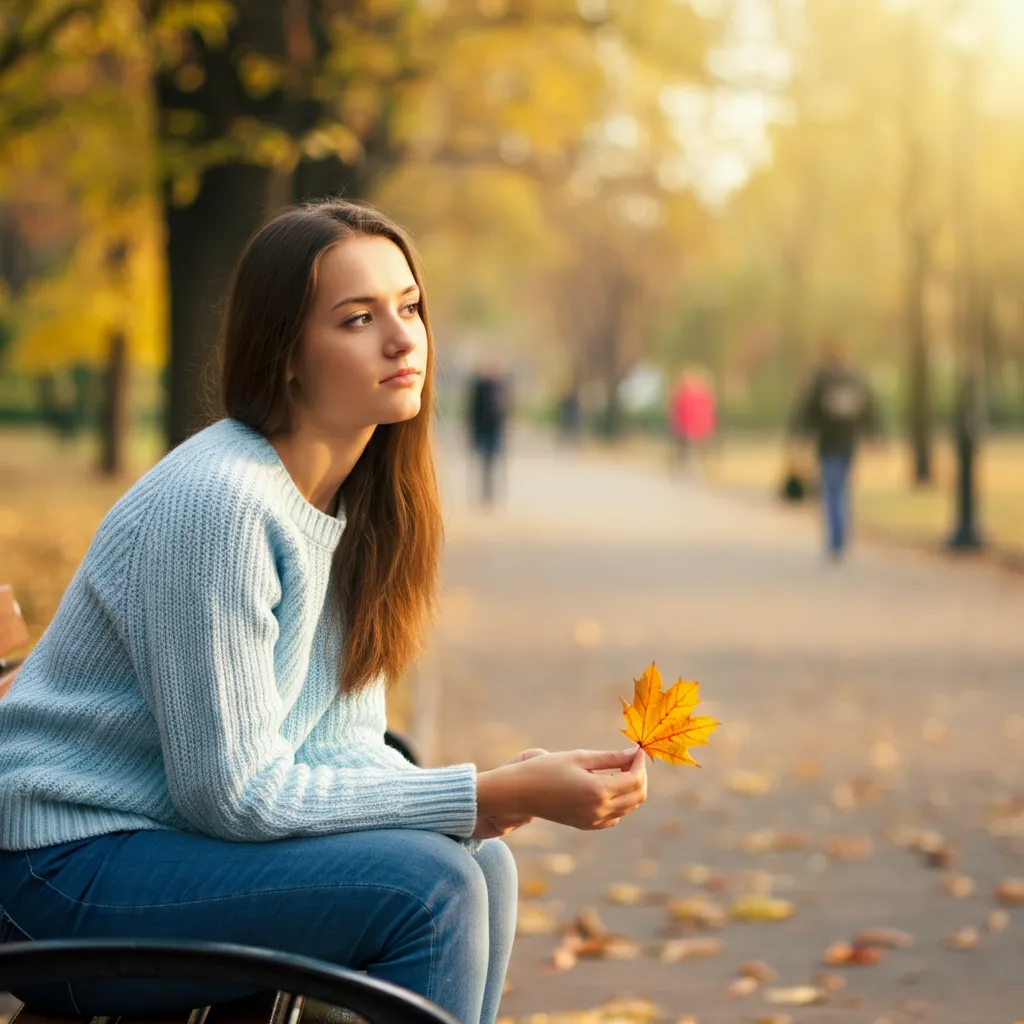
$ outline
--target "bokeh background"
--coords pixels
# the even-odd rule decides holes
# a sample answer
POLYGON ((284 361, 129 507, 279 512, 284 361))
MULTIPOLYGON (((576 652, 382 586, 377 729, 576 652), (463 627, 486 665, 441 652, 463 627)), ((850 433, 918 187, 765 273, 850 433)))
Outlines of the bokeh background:
MULTIPOLYGON (((413 733, 430 759, 474 757, 484 766, 529 743, 616 745, 618 700, 655 655, 668 675, 698 674, 726 726, 701 778, 663 772, 645 826, 599 838, 523 831, 524 901, 557 895, 516 949, 508 1013, 552 1013, 625 993, 639 1001, 611 1012, 644 1022, 655 997, 667 1015, 752 1020, 777 1011, 725 1001, 741 953, 781 962, 784 980, 809 984, 827 942, 869 924, 909 926, 927 950, 828 993, 807 1019, 1008 1021, 1021 1018, 1020 935, 991 925, 1001 879, 1022 873, 1024 620, 1019 568, 1024 558, 1024 8, 1023 0, 0 0, 0 581, 13 583, 35 640, 47 624, 102 515, 139 473, 208 419, 219 308, 233 263, 250 233, 285 203, 333 194, 376 202, 410 229, 422 253, 441 361, 439 449, 450 521, 450 555, 433 655, 394 691, 394 722, 413 733), (796 473, 814 496, 814 459, 806 441, 787 436, 795 399, 826 345, 839 342, 881 402, 885 440, 861 453, 855 486, 856 558, 825 576, 814 502, 780 503, 781 484, 796 473), (744 895, 788 892, 799 913, 763 940, 747 930, 689 973, 595 946, 600 962, 555 970, 550 933, 624 877, 642 893, 607 910, 617 931, 655 941, 664 908, 642 887, 744 895), (469 379, 481 366, 510 380, 515 414, 495 507, 478 507, 462 434, 469 379), (697 457, 681 463, 669 429, 672 390, 682 375, 703 379, 716 397, 717 429, 697 457), (947 548, 955 536, 983 549, 969 562, 947 548)), ((714 913, 675 917, 676 938, 713 926, 714 913)))

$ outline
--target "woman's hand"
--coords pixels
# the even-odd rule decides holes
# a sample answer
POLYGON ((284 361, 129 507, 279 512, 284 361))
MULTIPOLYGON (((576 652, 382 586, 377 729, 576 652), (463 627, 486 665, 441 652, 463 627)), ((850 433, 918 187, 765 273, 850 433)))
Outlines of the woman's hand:
POLYGON ((599 751, 581 750, 540 754, 518 759, 478 776, 478 810, 481 818, 502 821, 539 817, 580 829, 591 830, 612 827, 646 800, 647 783, 643 752, 639 747, 621 751, 599 751))
MULTIPOLYGON (((480 814, 471 838, 488 839, 503 836, 534 820, 533 816, 518 814, 496 815, 489 817, 480 814)), ((548 753, 544 748, 530 748, 518 753, 503 764, 506 765, 515 764, 548 753)))

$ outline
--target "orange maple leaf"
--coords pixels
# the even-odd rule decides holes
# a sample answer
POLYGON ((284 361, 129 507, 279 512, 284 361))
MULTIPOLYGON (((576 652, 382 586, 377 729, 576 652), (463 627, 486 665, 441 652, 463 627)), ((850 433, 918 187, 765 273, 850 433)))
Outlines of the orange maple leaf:
POLYGON ((666 692, 662 692, 662 680, 656 664, 652 664, 635 683, 634 703, 630 705, 621 697, 627 728, 620 731, 644 750, 652 760, 657 757, 669 763, 700 766, 688 753, 689 746, 709 745, 709 736, 720 723, 708 716, 693 717, 691 713, 699 702, 699 684, 680 679, 666 692))

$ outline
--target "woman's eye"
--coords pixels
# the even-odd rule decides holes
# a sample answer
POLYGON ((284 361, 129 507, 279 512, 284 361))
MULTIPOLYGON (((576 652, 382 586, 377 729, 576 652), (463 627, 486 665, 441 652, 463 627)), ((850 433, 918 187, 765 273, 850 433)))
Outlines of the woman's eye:
POLYGON ((371 320, 370 313, 362 313, 354 316, 345 321, 344 322, 343 326, 367 326, 371 320))
POLYGON ((414 314, 418 314, 420 309, 420 301, 416 301, 407 304, 404 308, 412 315, 414 314))

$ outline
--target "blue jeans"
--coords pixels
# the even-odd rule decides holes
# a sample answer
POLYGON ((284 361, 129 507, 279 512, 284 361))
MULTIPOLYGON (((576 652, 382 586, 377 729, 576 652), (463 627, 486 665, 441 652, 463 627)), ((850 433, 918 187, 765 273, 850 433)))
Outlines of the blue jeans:
MULTIPOLYGON (((171 830, 122 832, 26 852, 0 851, 0 941, 66 938, 183 938, 238 943, 311 956, 395 983, 437 1003, 465 1024, 492 1024, 497 1014, 515 929, 517 874, 511 851, 499 840, 483 842, 475 852, 451 838, 433 832, 393 829, 254 843, 234 843, 171 830)), ((145 1014, 162 1009, 188 1009, 249 994, 235 987, 203 983, 118 980, 46 986, 26 994, 43 1011, 65 1015, 145 1014)))
POLYGON ((820 461, 821 471, 821 484, 826 518, 828 551, 834 555, 841 554, 847 544, 849 513, 848 485, 852 456, 845 454, 822 454, 820 461))

